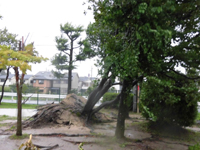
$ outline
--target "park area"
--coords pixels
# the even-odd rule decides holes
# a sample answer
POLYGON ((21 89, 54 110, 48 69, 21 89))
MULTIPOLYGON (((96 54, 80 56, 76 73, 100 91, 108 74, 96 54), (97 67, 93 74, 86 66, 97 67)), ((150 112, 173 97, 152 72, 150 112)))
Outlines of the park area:
MULTIPOLYGON (((118 111, 115 109, 102 109, 100 112, 96 113, 94 118, 88 123, 85 122, 85 118, 79 114, 79 111, 86 101, 83 97, 78 96, 74 94, 69 94, 60 104, 48 104, 39 107, 37 112, 33 116, 24 118, 23 125, 23 136, 19 137, 22 139, 16 139, 15 133, 16 131, 16 117, 2 116, 0 118, 0 141, 1 149, 6 149, 11 150, 18 149, 23 143, 33 145, 40 149, 71 150, 95 150, 130 150, 134 149, 139 150, 183 150, 199 148, 200 134, 200 124, 196 120, 196 124, 190 127, 166 126, 159 127, 155 125, 153 126, 148 123, 149 121, 144 118, 139 114, 131 112, 125 122, 125 139, 118 140, 114 137, 117 120, 117 115, 118 111), (30 135, 32 135, 32 139, 28 140, 30 135)), ((24 149, 25 145, 21 148, 24 149)))

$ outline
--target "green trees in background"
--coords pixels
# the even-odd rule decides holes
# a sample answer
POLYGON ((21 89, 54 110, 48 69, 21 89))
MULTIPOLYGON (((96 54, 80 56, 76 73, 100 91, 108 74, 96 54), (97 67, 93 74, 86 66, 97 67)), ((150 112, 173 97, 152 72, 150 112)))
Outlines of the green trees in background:
POLYGON ((6 29, 0 29, 0 45, 4 45, 9 46, 12 48, 10 49, 17 50, 18 46, 18 40, 15 38, 17 38, 17 34, 13 34, 8 32, 9 31, 5 28, 6 29))
MULTIPOLYGON (((27 84, 23 84, 22 89, 22 93, 24 94, 31 93, 35 93, 39 90, 37 88, 32 86, 32 85, 27 84)), ((13 85, 9 85, 10 91, 15 92, 17 92, 16 86, 14 83, 13 85)))
POLYGON ((60 37, 56 37, 57 48, 60 53, 56 54, 53 58, 51 62, 52 62, 52 66, 53 64, 57 70, 58 71, 53 71, 54 75, 58 78, 64 77, 63 76, 62 71, 68 70, 68 90, 67 94, 71 93, 71 86, 72 74, 72 70, 75 69, 74 62, 76 62, 77 61, 76 56, 74 56, 74 51, 76 49, 81 47, 83 43, 81 42, 79 38, 82 32, 84 31, 82 26, 78 26, 76 27, 69 23, 67 23, 63 25, 60 25, 60 29, 62 34, 60 37), (78 43, 75 43, 76 42, 78 43))

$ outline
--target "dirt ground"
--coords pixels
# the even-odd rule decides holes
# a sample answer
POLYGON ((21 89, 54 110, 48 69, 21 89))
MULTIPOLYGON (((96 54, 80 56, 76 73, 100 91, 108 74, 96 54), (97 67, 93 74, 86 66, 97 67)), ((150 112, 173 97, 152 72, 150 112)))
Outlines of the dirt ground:
MULTIPOLYGON (((35 144, 45 146, 52 146, 58 144, 58 146, 52 149, 59 150, 78 150, 79 143, 83 143, 82 149, 87 150, 187 150, 189 145, 193 145, 197 143, 200 138, 194 138, 194 136, 198 136, 200 131, 198 127, 183 130, 189 131, 190 135, 185 135, 186 133, 178 135, 174 135, 170 136, 165 134, 161 135, 154 133, 150 132, 146 129, 145 124, 146 120, 138 114, 130 114, 130 119, 126 119, 126 128, 125 132, 126 140, 117 141, 114 137, 115 130, 116 124, 116 112, 107 112, 107 115, 112 118, 110 122, 104 123, 98 123, 91 125, 88 127, 81 125, 82 126, 72 125, 61 125, 45 126, 34 128, 30 127, 23 129, 23 134, 32 134, 33 136, 32 142, 35 144), (194 132, 190 130, 196 130, 194 132)), ((17 124, 11 120, 9 120, 0 122, 0 123, 5 125, 0 127, 0 150, 17 150, 22 143, 27 142, 28 138, 20 140, 10 140, 9 136, 16 133, 15 129, 12 129, 13 124, 17 124)))

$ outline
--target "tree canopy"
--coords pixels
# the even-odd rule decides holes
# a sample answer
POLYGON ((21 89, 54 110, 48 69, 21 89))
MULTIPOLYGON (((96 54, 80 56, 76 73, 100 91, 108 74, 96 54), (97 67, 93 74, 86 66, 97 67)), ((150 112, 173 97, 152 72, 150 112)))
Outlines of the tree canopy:
POLYGON ((31 70, 31 65, 27 63, 39 63, 43 60, 47 60, 47 58, 43 58, 42 56, 36 56, 35 53, 34 49, 32 44, 30 44, 25 47, 25 51, 16 51, 12 50, 9 46, 6 46, 0 45, 0 68, 4 69, 7 67, 5 66, 19 67, 21 71, 22 71, 25 75, 27 70, 31 70))
POLYGON ((59 37, 54 38, 56 39, 57 47, 58 51, 60 51, 60 53, 56 54, 52 59, 52 65, 54 65, 56 67, 57 71, 53 71, 54 75, 59 78, 63 77, 63 76, 62 72, 66 70, 68 71, 68 85, 67 90, 68 88, 68 94, 71 93, 71 88, 72 70, 75 69, 74 61, 75 62, 77 61, 76 54, 74 59, 74 50, 81 47, 83 42, 79 41, 76 43, 74 42, 78 40, 82 32, 84 31, 82 26, 78 26, 76 27, 69 23, 67 23, 63 25, 60 25, 60 28, 62 35, 59 37))
MULTIPOLYGON (((200 56, 199 46, 200 24, 200 2, 197 0, 192 1, 180 0, 160 0, 162 1, 154 0, 145 0, 141 1, 133 0, 106 0, 102 1, 98 0, 89 0, 94 13, 95 22, 88 27, 88 40, 93 49, 100 57, 99 65, 102 66, 103 75, 105 76, 114 78, 119 77, 126 89, 124 88, 126 92, 122 92, 122 95, 128 92, 133 85, 147 77, 151 77, 164 76, 171 79, 172 72, 178 76, 190 79, 194 79, 200 77, 197 75, 192 77, 192 78, 177 70, 176 65, 186 69, 194 68, 199 70, 200 56)), ((120 104, 122 105, 126 102, 125 97, 121 96, 124 98, 120 104)), ((119 109, 119 114, 122 114, 124 109, 119 109)), ((123 133, 122 131, 118 137, 122 137, 123 133)), ((121 121, 123 127, 124 117, 121 121)), ((122 116, 118 116, 119 121, 122 116)))

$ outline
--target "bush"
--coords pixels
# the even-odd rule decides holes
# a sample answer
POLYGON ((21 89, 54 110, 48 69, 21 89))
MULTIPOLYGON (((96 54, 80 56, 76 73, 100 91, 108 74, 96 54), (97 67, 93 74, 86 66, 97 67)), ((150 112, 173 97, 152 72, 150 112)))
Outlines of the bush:
POLYGON ((143 83, 143 86, 141 94, 141 102, 143 107, 142 111, 142 115, 147 118, 160 124, 170 124, 182 126, 189 126, 193 124, 194 124, 197 114, 197 102, 199 98, 198 89, 195 84, 194 82, 188 80, 182 79, 179 78, 178 81, 171 80, 167 79, 160 79, 156 77, 148 77, 146 82, 143 83))
MULTIPOLYGON (((114 100, 119 94, 120 93, 105 93, 103 97, 102 103, 108 101, 114 100)), ((132 109, 133 99, 133 94, 130 94, 128 98, 128 103, 127 103, 129 108, 132 109)), ((108 108, 118 108, 119 107, 119 103, 114 103, 116 104, 113 104, 107 107, 108 108)))
MULTIPOLYGON (((10 87, 6 86, 4 88, 4 92, 11 92, 11 91, 10 87)), ((0 86, 0 93, 2 90, 2 86, 0 86)))
MULTIPOLYGON (((118 93, 105 93, 103 97, 102 103, 104 103, 104 102, 113 100, 117 97, 118 93)), ((114 104, 113 104, 105 108, 118 108, 118 104, 120 103, 116 103, 114 104)))

